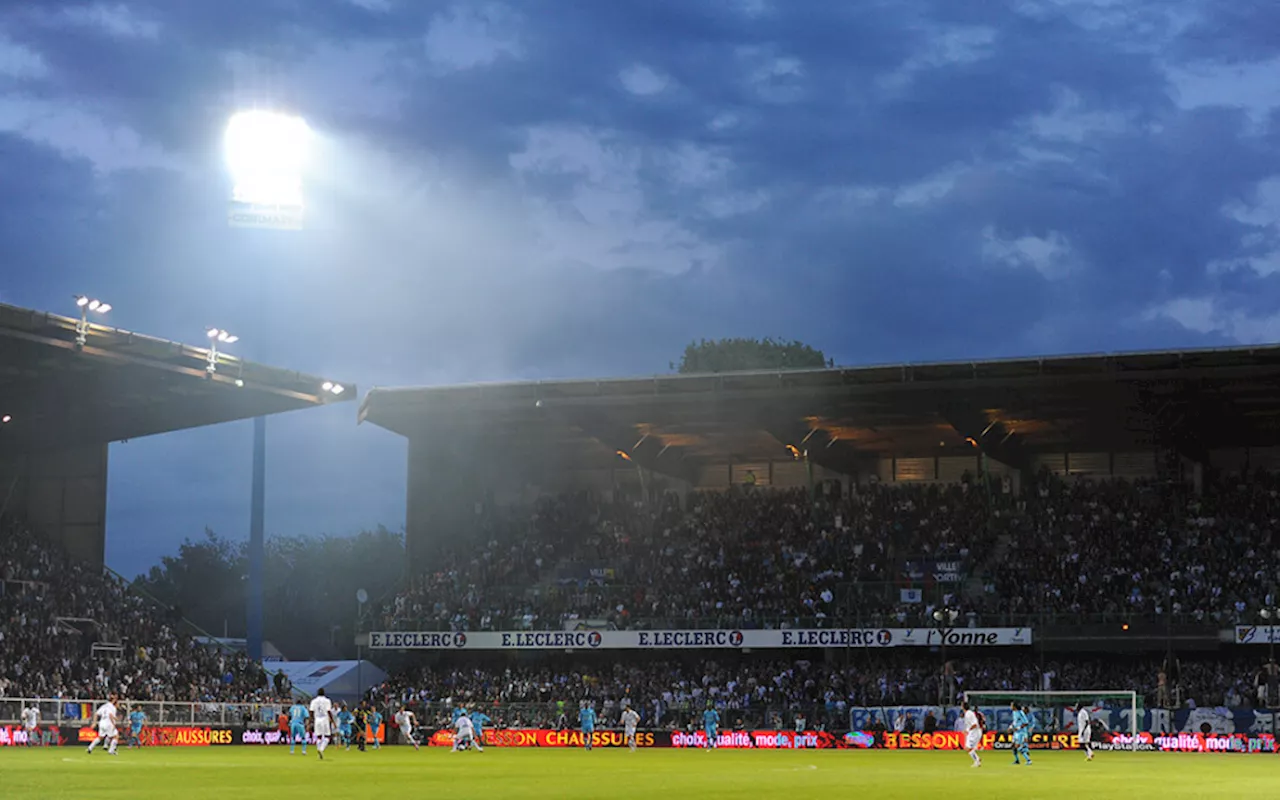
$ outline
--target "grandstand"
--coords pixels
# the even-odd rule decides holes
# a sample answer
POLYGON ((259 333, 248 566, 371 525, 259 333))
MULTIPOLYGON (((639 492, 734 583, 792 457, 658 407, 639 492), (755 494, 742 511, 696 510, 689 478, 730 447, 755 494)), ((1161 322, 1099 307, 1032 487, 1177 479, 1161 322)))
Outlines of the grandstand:
POLYGON ((786 487, 829 481, 845 485, 873 480, 883 483, 956 482, 965 472, 1007 475, 1014 484, 1040 469, 1071 476, 1184 478, 1200 486, 1208 469, 1232 472, 1280 464, 1280 346, 770 372, 659 376, 646 378, 531 382, 428 388, 373 388, 365 397, 358 416, 409 439, 406 531, 411 559, 418 559, 426 544, 465 524, 477 502, 512 499, 573 488, 628 487, 648 480, 675 489, 717 489, 740 483, 786 487))
POLYGON ((94 324, 87 325, 83 345, 77 341, 79 319, 0 304, 0 415, 10 420, 0 425, 0 511, 26 519, 41 535, 55 540, 76 558, 101 566, 104 557, 108 444, 116 441, 341 402, 355 396, 355 387, 340 396, 321 390, 326 379, 248 362, 225 354, 216 354, 216 371, 210 371, 210 350, 94 324))

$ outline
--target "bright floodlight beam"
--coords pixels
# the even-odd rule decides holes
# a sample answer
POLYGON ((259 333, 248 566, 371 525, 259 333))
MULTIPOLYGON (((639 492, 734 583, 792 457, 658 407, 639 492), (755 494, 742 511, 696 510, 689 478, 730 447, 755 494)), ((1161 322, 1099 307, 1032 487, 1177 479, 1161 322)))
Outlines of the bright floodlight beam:
POLYGON ((311 130, 301 117, 261 110, 251 110, 235 114, 228 123, 224 139, 224 156, 234 181, 233 202, 257 205, 301 207, 303 203, 301 178, 306 166, 310 148, 311 130))

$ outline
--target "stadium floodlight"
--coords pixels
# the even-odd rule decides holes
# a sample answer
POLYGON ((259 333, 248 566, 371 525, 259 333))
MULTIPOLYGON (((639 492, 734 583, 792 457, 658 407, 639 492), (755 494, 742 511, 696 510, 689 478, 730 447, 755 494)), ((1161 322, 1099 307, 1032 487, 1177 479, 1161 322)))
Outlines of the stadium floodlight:
POLYGON ((334 396, 340 395, 345 391, 345 387, 343 385, 329 381, 325 381, 321 387, 324 392, 333 394, 334 396))
POLYGON ((76 326, 76 345, 83 348, 87 343, 87 336, 90 326, 88 319, 89 313, 106 314, 113 308, 109 303, 83 295, 75 295, 76 305, 80 311, 80 319, 76 326))
POLYGON ((12 415, 6 414, 0 416, 0 424, 7 424, 11 422, 13 418, 12 415))
MULTIPOLYGON (((239 341, 239 337, 230 333, 226 330, 214 327, 209 327, 205 333, 210 340, 210 348, 207 354, 206 377, 211 377, 216 373, 219 357, 218 344, 224 344, 228 345, 239 341)), ((243 382, 238 380, 236 385, 241 386, 243 382)))
POLYGON ((312 131, 301 117, 264 110, 249 110, 236 113, 229 121, 224 138, 224 156, 233 181, 231 224, 240 226, 296 229, 301 227, 303 202, 302 179, 308 159, 312 131))

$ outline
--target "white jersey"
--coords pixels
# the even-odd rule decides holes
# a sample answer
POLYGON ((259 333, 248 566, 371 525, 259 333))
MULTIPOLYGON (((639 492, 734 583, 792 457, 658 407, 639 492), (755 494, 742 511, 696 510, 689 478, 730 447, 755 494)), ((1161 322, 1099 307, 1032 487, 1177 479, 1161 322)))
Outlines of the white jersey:
POLYGON ((402 710, 396 713, 395 718, 398 727, 404 732, 408 732, 412 729, 413 723, 413 714, 405 710, 402 710))
POLYGON ((469 717, 464 715, 459 717, 455 724, 458 739, 469 739, 473 737, 474 733, 474 729, 473 724, 469 717))
POLYGON ((1091 741, 1092 728, 1090 722, 1090 716, 1087 709, 1082 708, 1078 711, 1077 718, 1078 739, 1082 743, 1087 743, 1091 741))
POLYGON ((324 696, 318 696, 311 701, 309 709, 313 719, 313 734, 318 737, 332 736, 330 716, 332 709, 332 703, 330 699, 324 696))
POLYGON ((37 709, 33 707, 24 708, 21 715, 24 728, 30 730, 35 729, 39 723, 39 713, 37 709))
POLYGON ((640 719, 639 714, 633 709, 629 708, 622 714, 622 721, 627 735, 634 734, 640 719))
POLYGON ((978 745, 981 741, 982 733, 978 717, 976 711, 971 709, 963 713, 963 728, 965 735, 966 749, 971 750, 976 749, 978 745))
POLYGON ((116 731, 115 721, 117 710, 113 703, 109 701, 98 708, 95 713, 95 718, 98 731, 101 736, 107 737, 116 736, 116 731))

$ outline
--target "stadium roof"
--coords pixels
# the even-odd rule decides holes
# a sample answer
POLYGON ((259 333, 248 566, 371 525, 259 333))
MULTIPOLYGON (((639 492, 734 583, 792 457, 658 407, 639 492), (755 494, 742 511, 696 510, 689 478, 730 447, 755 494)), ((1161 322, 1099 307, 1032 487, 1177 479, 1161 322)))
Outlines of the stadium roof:
POLYGON ((1196 458, 1215 448, 1280 444, 1280 346, 1130 353, 786 371, 661 376, 627 379, 554 381, 370 390, 362 405, 359 417, 411 438, 431 435, 468 436, 512 455, 554 455, 592 467, 619 460, 617 451, 646 452, 648 464, 750 462, 786 458, 788 445, 809 452, 814 461, 838 469, 864 464, 868 456, 943 454, 979 444, 990 455, 1008 463, 1025 465, 1030 454, 1043 451, 1136 450, 1165 444, 1196 458))
POLYGON ((108 442, 350 400, 357 394, 355 385, 339 382, 347 390, 336 396, 321 389, 325 379, 247 362, 219 353, 216 373, 207 373, 209 350, 98 325, 89 325, 84 346, 77 345, 77 319, 0 304, 0 414, 13 417, 9 423, 0 425, 0 452, 108 442))

